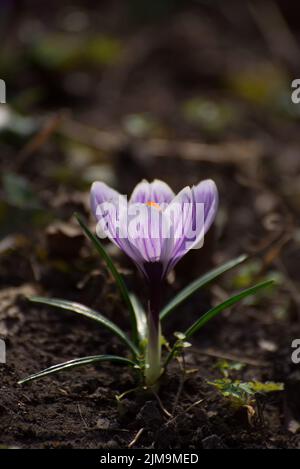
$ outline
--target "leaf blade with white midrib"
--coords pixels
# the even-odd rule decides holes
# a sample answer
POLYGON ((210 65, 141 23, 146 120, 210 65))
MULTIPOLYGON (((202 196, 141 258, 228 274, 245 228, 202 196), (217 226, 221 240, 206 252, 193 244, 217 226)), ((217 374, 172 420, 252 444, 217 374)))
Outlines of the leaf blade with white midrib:
POLYGON ((247 255, 242 255, 237 258, 230 261, 217 268, 212 270, 194 281, 178 293, 162 310, 160 314, 160 319, 162 320, 170 314, 176 307, 195 293, 199 289, 203 287, 209 283, 214 280, 222 274, 228 271, 242 263, 247 259, 247 255))
POLYGON ((87 317, 96 321, 119 337, 131 350, 136 357, 139 353, 139 350, 137 348, 125 333, 114 323, 108 319, 98 312, 87 307, 79 303, 61 299, 55 298, 47 298, 35 296, 29 298, 30 301, 37 303, 55 307, 61 309, 67 310, 87 317))
POLYGON ((122 357, 110 355, 98 355, 92 356, 82 357, 78 359, 69 360, 69 361, 52 366, 18 381, 18 384, 23 384, 27 382, 42 378, 49 375, 62 371, 66 371, 77 367, 89 365, 94 363, 107 361, 110 362, 133 367, 137 365, 134 362, 128 359, 122 357))

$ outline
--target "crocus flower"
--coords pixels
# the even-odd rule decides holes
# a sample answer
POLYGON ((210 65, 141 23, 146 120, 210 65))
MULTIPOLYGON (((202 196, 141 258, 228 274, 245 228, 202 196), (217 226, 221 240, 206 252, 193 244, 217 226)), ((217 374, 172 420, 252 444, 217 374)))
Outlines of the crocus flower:
POLYGON ((150 294, 148 318, 148 341, 149 345, 146 354, 149 370, 148 383, 155 382, 160 371, 160 328, 159 317, 161 284, 164 278, 183 256, 190 250, 202 245, 206 233, 214 221, 218 206, 218 193, 215 183, 211 180, 206 180, 193 187, 185 187, 176 195, 164 181, 156 180, 150 183, 144 180, 136 186, 129 200, 102 182, 95 182, 91 189, 91 204, 94 215, 112 241, 131 258, 141 271, 145 274, 150 286, 150 294), (138 222, 134 230, 128 230, 128 225, 136 218, 132 215, 142 210, 142 216, 138 218, 138 222), (114 209, 109 211, 103 208, 107 204, 114 209), (159 362, 159 368, 154 366, 154 362, 159 362))
POLYGON ((196 186, 183 188, 176 196, 167 184, 159 180, 155 180, 151 183, 143 181, 137 185, 127 203, 126 198, 102 182, 96 182, 92 185, 91 194, 91 201, 92 209, 98 221, 103 220, 104 216, 103 211, 97 209, 107 202, 115 207, 114 216, 108 222, 106 233, 111 240, 132 259, 143 273, 150 279, 154 276, 158 276, 160 280, 168 273, 187 252, 201 243, 203 237, 210 227, 216 215, 218 204, 218 193, 215 183, 211 180, 202 181, 196 186), (140 233, 135 236, 130 232, 124 237, 116 227, 116 220, 122 228, 122 221, 130 208, 137 208, 143 204, 149 217, 145 217, 146 226, 141 228, 140 233), (163 237, 161 231, 162 226, 168 226, 170 237, 163 237), (204 206, 197 221, 196 205, 204 206), (179 225, 185 230, 174 236, 179 225), (193 235, 193 239, 186 239, 189 233, 193 235), (159 224, 156 230, 150 225, 159 224), (156 211, 160 211, 161 216, 157 217, 156 211))

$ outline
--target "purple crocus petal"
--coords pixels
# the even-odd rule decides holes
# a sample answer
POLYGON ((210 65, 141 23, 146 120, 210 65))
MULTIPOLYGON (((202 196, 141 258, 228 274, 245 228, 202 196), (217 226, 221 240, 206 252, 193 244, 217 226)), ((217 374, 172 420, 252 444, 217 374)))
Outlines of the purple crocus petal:
POLYGON ((166 246, 167 252, 166 257, 170 257, 166 269, 166 273, 170 271, 177 263, 189 250, 194 249, 198 246, 201 247, 204 240, 204 236, 207 232, 214 220, 217 212, 218 204, 218 192, 215 183, 211 180, 206 180, 191 188, 184 188, 175 198, 165 211, 167 216, 171 213, 175 204, 182 204, 182 210, 177 208, 175 218, 173 221, 174 225, 174 232, 184 227, 184 234, 180 237, 175 237, 170 239, 166 246), (196 204, 203 204, 203 210, 197 211, 196 204))
MULTIPOLYGON (((92 210, 98 222, 97 228, 97 232, 102 234, 104 230, 109 239, 121 249, 126 254, 131 258, 142 272, 147 276, 144 265, 149 262, 153 262, 160 257, 160 244, 159 239, 146 239, 146 226, 142 224, 141 236, 134 240, 128 231, 130 224, 131 214, 134 213, 134 204, 128 205, 126 198, 119 193, 102 182, 96 182, 92 185, 90 198, 92 210), (112 204, 112 212, 106 210, 105 203, 112 204)), ((142 203, 143 208, 148 212, 151 208, 142 203)), ((149 217, 150 224, 154 217, 149 217)))
POLYGON ((133 225, 130 224, 130 217, 129 215, 128 237, 130 244, 136 248, 142 257, 144 263, 160 262, 163 242, 162 233, 162 226, 164 222, 164 212, 159 207, 138 203, 131 203, 129 206, 129 210, 132 217, 133 225))
POLYGON ((164 182, 157 179, 150 183, 148 181, 144 180, 136 186, 131 196, 129 203, 142 203, 153 202, 159 204, 169 204, 175 196, 175 195, 171 188, 164 182))
POLYGON ((97 218, 97 207, 101 204, 107 202, 112 203, 117 206, 120 198, 123 198, 126 202, 126 198, 120 194, 120 193, 106 185, 105 183, 101 182, 95 182, 92 184, 90 196, 91 207, 95 217, 97 218))
POLYGON ((121 248, 120 241, 119 243, 120 234, 117 225, 117 220, 119 220, 121 216, 121 211, 126 212, 127 210, 127 202, 126 198, 102 182, 94 182, 91 189, 90 200, 91 206, 95 217, 98 222, 97 229, 102 232, 105 232, 111 240, 121 248), (108 211, 108 206, 112 208, 108 211))
POLYGON ((120 214, 120 226, 126 227, 126 236, 115 239, 115 243, 130 257, 141 271, 147 276, 144 266, 146 262, 151 262, 153 257, 147 256, 147 252, 145 248, 135 239, 131 236, 130 221, 130 215, 132 208, 128 206, 127 210, 122 210, 120 214))
POLYGON ((166 209, 164 213, 166 217, 171 223, 171 229, 170 236, 164 240, 163 254, 164 274, 167 274, 178 261, 177 257, 184 244, 185 246, 186 239, 183 234, 185 227, 192 225, 192 217, 193 197, 191 188, 187 186, 179 192, 166 209))
POLYGON ((214 221, 217 213, 219 202, 219 198, 218 191, 216 185, 214 181, 209 179, 201 182, 196 186, 193 186, 192 190, 194 195, 195 201, 197 203, 204 203, 204 224, 205 222, 204 231, 205 235, 209 229, 214 221))
POLYGON ((92 184, 90 200, 93 213, 98 222, 98 227, 105 224, 108 228, 105 231, 109 238, 114 243, 136 262, 140 262, 142 258, 138 251, 130 243, 125 234, 124 236, 119 231, 116 221, 119 220, 119 227, 123 228, 127 214, 127 199, 119 193, 102 182, 96 182, 92 184), (112 204, 114 211, 110 213, 101 210, 101 205, 106 203, 112 204))

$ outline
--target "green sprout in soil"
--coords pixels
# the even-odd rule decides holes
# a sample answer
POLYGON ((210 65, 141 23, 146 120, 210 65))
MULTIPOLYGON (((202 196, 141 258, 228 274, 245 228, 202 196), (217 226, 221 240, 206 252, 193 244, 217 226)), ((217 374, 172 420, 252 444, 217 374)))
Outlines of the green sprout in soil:
MULTIPOLYGON (((100 255, 114 279, 127 308, 132 330, 129 334, 99 312, 84 305, 63 299, 36 297, 29 298, 33 302, 43 304, 74 312, 93 320, 119 338, 127 348, 127 352, 124 356, 106 355, 97 355, 78 358, 53 366, 21 380, 20 384, 31 381, 59 372, 82 366, 104 362, 130 367, 138 374, 140 387, 152 388, 157 385, 172 359, 182 354, 183 350, 190 345, 190 341, 197 332, 218 315, 247 297, 252 296, 273 284, 272 280, 265 281, 233 295, 223 302, 202 313, 199 318, 183 332, 175 333, 176 340, 170 346, 165 340, 162 331, 162 327, 176 310, 196 292, 246 260, 247 256, 243 255, 216 268, 196 279, 181 291, 167 304, 162 306, 161 299, 166 276, 188 251, 202 246, 205 233, 209 230, 216 216, 218 204, 218 194, 216 186, 212 180, 202 182, 196 186, 184 188, 179 194, 175 195, 168 185, 156 179, 152 184, 144 181, 137 185, 129 201, 111 188, 100 182, 93 184, 91 192, 91 205, 97 220, 97 236, 91 232, 81 217, 76 215, 79 224, 100 255), (103 232, 122 250, 132 259, 147 281, 149 293, 147 312, 142 306, 140 302, 128 289, 123 278, 100 240, 103 232), (135 238, 128 231, 124 237, 121 232, 126 228, 126 217, 132 209, 143 209, 143 216, 136 227, 135 238), (166 224, 169 229, 169 237, 162 236, 162 229, 166 224), (112 212, 107 212, 107 203, 114 208, 112 212), (185 228, 183 235, 178 229, 180 225, 185 228), (198 216, 198 204, 203 208, 198 216)), ((254 394, 253 388, 243 390, 242 383, 231 383, 232 391, 236 388, 237 399, 246 402, 245 398, 254 394)), ((225 392, 222 386, 226 386, 226 381, 214 384, 225 392)))
POLYGON ((257 398, 259 395, 263 395, 284 390, 284 383, 267 382, 263 383, 256 380, 244 382, 240 380, 231 379, 230 376, 231 372, 241 371, 246 366, 244 363, 227 361, 228 360, 220 360, 215 367, 219 369, 223 376, 223 378, 212 381, 208 381, 209 384, 216 388, 221 395, 231 404, 234 409, 238 410, 243 408, 247 410, 248 420, 251 425, 253 418, 256 414, 256 409, 258 406, 257 398))

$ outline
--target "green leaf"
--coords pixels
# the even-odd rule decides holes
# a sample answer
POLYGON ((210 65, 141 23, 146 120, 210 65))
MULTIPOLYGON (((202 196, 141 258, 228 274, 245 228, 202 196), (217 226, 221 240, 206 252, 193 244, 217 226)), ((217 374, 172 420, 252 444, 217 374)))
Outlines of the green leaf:
POLYGON ((160 318, 161 320, 168 316, 175 308, 187 299, 192 295, 199 289, 203 287, 224 273, 244 262, 247 258, 247 255, 242 255, 237 258, 228 262, 217 268, 212 270, 206 274, 197 279, 191 283, 177 294, 163 309, 160 314, 160 318))
POLYGON ((89 356, 71 360, 63 363, 52 366, 39 372, 29 376, 19 381, 18 380, 18 384, 22 384, 26 382, 32 381, 46 376, 52 374, 62 371, 71 369, 77 367, 93 364, 99 362, 103 362, 108 361, 110 362, 128 366, 137 366, 134 362, 128 359, 122 357, 110 355, 97 355, 95 356, 89 356))
POLYGON ((245 369, 246 364, 244 363, 237 362, 233 361, 228 362, 227 360, 221 359, 223 360, 219 360, 215 366, 215 368, 218 368, 221 372, 225 378, 228 378, 231 371, 241 371, 244 367, 245 369))
POLYGON ((133 306, 136 318, 137 327, 139 338, 141 342, 145 340, 147 336, 147 317, 144 309, 138 298, 133 294, 130 294, 130 299, 133 306))
POLYGON ((232 306, 242 300, 242 299, 255 294, 259 291, 270 286, 274 283, 272 279, 271 281, 266 281, 255 286, 245 290, 234 296, 228 299, 224 302, 217 306, 213 308, 206 313, 189 328, 185 333, 186 338, 189 338, 209 321, 219 314, 227 308, 232 306))
POLYGON ((134 343, 137 344, 138 342, 138 337, 136 317, 133 305, 130 298, 130 294, 122 277, 117 270, 111 258, 98 238, 91 232, 82 219, 79 215, 75 213, 75 217, 88 238, 92 241, 96 249, 106 264, 108 269, 111 273, 114 278, 122 296, 129 310, 131 323, 132 333, 134 343))
POLYGON ((251 389, 256 393, 263 393, 274 392, 283 391, 284 389, 284 383, 280 383, 270 382, 262 383, 257 381, 253 381, 251 382, 250 383, 251 389))
POLYGON ((36 303, 40 303, 55 307, 62 309, 71 311, 89 318, 95 320, 103 326, 108 329, 121 339, 131 350, 135 356, 139 355, 139 351, 133 343, 127 336, 118 326, 98 312, 78 303, 70 301, 54 298, 46 298, 33 296, 29 298, 29 300, 36 303))
POLYGON ((226 398, 230 399, 233 403, 239 407, 247 405, 250 405, 255 394, 252 389, 250 385, 252 383, 237 381, 239 380, 233 381, 230 379, 220 379, 207 383, 213 386, 226 398))
POLYGON ((242 406, 249 405, 255 398, 255 394, 260 393, 264 393, 282 391, 284 390, 284 383, 279 383, 269 382, 263 383, 256 381, 243 382, 239 380, 232 381, 230 378, 226 378, 224 379, 219 379, 208 383, 216 388, 225 398, 229 398, 234 404, 238 406, 242 406))

